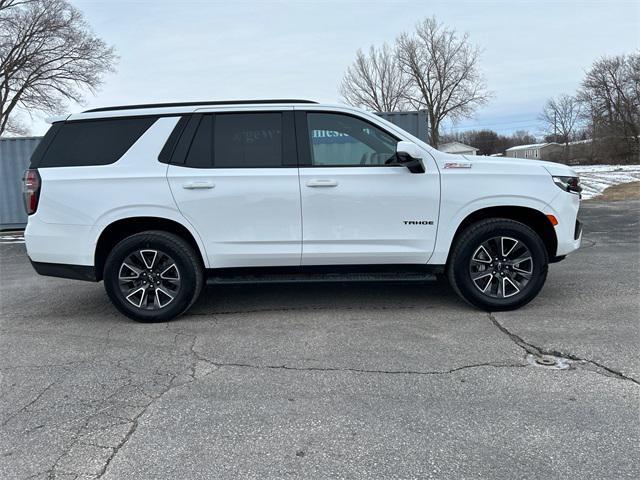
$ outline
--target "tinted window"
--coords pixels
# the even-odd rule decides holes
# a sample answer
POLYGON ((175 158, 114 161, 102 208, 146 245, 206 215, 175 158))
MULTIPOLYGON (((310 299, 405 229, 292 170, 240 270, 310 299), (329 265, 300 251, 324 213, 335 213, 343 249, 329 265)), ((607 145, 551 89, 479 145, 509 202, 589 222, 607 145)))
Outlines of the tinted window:
POLYGON ((216 114, 214 124, 214 166, 218 168, 279 167, 283 165, 282 158, 283 144, 282 123, 282 113, 261 113, 237 114, 216 114))
POLYGON ((385 165, 385 162, 395 155, 397 140, 387 133, 367 122, 351 116, 338 114, 320 113, 308 113, 307 117, 311 148, 312 166, 374 166, 385 165))
POLYGON ((61 125, 43 156, 39 160, 37 167, 83 166, 94 165, 104 165, 116 162, 138 139, 155 121, 156 117, 147 117, 143 118, 128 118, 67 122, 61 125))
POLYGON ((158 160, 163 163, 169 163, 174 152, 177 146, 179 140, 183 132, 188 124, 190 120, 190 114, 185 116, 181 116, 177 123, 172 132, 167 139, 158 157, 158 160))
POLYGON ((38 144, 32 154, 30 161, 30 168, 37 168, 40 164, 48 148, 53 141, 57 134, 64 124, 64 122, 55 122, 48 130, 45 135, 38 144))
POLYGON ((201 120, 191 143, 186 160, 185 165, 189 167, 204 168, 211 168, 212 164, 212 141, 213 119, 213 115, 204 115, 201 120))

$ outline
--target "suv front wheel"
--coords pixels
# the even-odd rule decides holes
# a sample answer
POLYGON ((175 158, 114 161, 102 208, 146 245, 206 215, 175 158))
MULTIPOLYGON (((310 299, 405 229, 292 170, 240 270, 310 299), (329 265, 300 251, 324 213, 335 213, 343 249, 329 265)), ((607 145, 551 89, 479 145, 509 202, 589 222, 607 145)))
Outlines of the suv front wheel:
POLYGON ((539 293, 546 279, 548 268, 548 253, 544 244, 536 232, 529 227, 519 222, 507 219, 487 219, 471 225, 461 235, 453 247, 447 268, 448 279, 455 291, 465 300, 475 306, 488 311, 512 310, 521 307, 533 299, 539 293))
POLYGON ((147 231, 130 236, 119 242, 108 255, 103 274, 106 292, 117 309, 132 319, 143 322, 157 322, 169 320, 183 313, 197 300, 204 282, 203 269, 199 258, 189 244, 177 235, 162 231, 147 231))

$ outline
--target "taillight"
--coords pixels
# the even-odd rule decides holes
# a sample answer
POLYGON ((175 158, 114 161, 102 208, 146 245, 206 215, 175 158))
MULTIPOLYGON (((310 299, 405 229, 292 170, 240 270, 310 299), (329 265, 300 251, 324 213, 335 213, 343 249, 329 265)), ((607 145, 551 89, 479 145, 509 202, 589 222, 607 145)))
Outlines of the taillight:
POLYGON ((25 171, 23 179, 23 189, 26 213, 30 215, 36 212, 38 206, 41 184, 40 175, 36 169, 30 169, 25 171))

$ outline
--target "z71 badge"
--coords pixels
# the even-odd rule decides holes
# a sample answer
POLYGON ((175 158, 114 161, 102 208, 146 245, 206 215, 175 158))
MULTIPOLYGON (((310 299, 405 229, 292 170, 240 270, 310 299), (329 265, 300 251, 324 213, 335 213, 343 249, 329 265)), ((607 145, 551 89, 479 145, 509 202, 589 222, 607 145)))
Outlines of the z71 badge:
POLYGON ((444 164, 444 169, 467 169, 472 168, 472 164, 467 162, 448 162, 444 164))

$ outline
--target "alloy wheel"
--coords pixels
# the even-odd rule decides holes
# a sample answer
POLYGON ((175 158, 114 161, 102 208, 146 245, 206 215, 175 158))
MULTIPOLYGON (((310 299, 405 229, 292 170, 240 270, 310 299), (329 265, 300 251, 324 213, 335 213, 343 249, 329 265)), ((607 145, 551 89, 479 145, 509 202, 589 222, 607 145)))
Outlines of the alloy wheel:
POLYGON ((159 310, 170 304, 178 294, 181 287, 180 273, 176 263, 172 257, 161 250, 153 249, 143 249, 135 251, 126 257, 119 268, 118 279, 120 290, 125 299, 132 305, 143 310, 159 310))
POLYGON ((472 281, 476 288, 485 295, 492 298, 507 298, 518 294, 523 291, 531 280, 533 275, 533 259, 530 250, 523 242, 511 237, 503 236, 497 236, 484 241, 474 252, 469 263, 469 273, 472 281))

